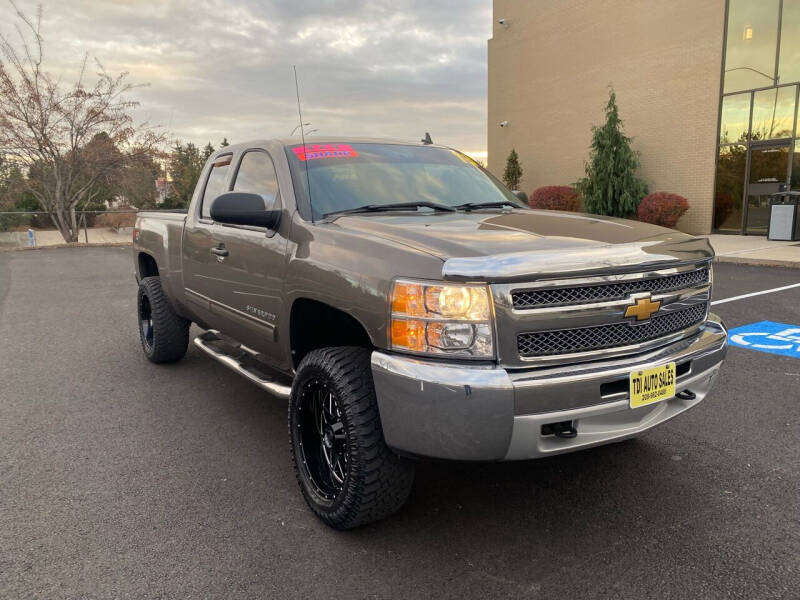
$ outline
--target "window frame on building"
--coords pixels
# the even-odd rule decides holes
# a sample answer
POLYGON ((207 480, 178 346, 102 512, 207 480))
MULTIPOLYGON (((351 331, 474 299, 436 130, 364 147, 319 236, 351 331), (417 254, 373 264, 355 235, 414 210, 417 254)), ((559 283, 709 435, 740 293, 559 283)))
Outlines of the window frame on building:
MULTIPOLYGON (((740 2, 745 0, 726 0, 718 115, 713 196, 712 233, 723 233, 747 234, 748 225, 751 158, 753 150, 766 147, 779 148, 788 144, 788 161, 785 184, 790 187, 792 179, 798 179, 798 174, 793 173, 794 155, 796 148, 800 147, 797 128, 800 105, 800 79, 788 82, 779 82, 781 65, 780 56, 782 43, 784 6, 789 2, 795 2, 799 0, 777 0, 777 29, 774 67, 771 85, 725 91, 725 80, 727 72, 744 68, 740 66, 729 68, 726 63, 729 39, 730 15, 732 2, 740 2), (738 229, 722 229, 717 221, 717 216, 723 212, 718 204, 718 195, 720 156, 724 148, 742 145, 746 148, 746 158, 742 180, 742 193, 740 208, 741 220, 738 229), (775 106, 770 124, 770 136, 775 122, 775 116, 781 89, 794 87, 794 109, 791 134, 789 137, 771 137, 767 139, 753 139, 753 116, 755 108, 756 94, 774 89, 775 97, 775 106), (722 141, 723 110, 726 97, 749 94, 749 114, 747 128, 741 139, 722 141)), ((770 76, 759 71, 765 78, 770 76)), ((777 181, 778 185, 785 182, 777 181)))

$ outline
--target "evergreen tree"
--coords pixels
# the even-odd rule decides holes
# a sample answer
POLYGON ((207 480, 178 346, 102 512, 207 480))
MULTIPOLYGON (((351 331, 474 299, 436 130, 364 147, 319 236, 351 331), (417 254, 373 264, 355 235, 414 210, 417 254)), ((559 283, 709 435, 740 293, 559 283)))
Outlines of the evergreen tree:
POLYGON ((203 148, 202 155, 203 163, 215 152, 215 148, 212 146, 210 142, 208 142, 206 146, 203 148))
POLYGON ((592 126, 593 135, 589 162, 585 166, 586 176, 577 182, 575 186, 582 198, 584 208, 588 213, 621 217, 629 217, 636 214, 639 202, 648 193, 647 184, 636 177, 636 171, 639 165, 638 154, 630 147, 631 139, 624 134, 614 91, 612 89, 605 109, 606 119, 604 126, 592 126))
POLYGON ((209 144, 202 151, 192 142, 183 143, 176 141, 168 160, 168 167, 171 182, 170 186, 169 197, 164 204, 164 208, 187 208, 189 203, 203 167, 209 155, 213 153, 213 147, 209 144))
POLYGON ((519 185, 522 179, 523 169, 515 149, 512 149, 507 159, 503 177, 503 181, 508 188, 513 191, 519 189, 519 185))

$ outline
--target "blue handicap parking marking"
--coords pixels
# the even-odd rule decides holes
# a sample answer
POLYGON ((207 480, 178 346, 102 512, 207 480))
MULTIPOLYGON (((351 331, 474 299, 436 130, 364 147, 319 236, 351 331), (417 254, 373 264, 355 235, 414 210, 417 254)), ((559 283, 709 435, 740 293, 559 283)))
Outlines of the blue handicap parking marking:
POLYGON ((800 358, 800 325, 795 325, 766 321, 762 321, 729 330, 729 341, 731 345, 764 352, 800 358))

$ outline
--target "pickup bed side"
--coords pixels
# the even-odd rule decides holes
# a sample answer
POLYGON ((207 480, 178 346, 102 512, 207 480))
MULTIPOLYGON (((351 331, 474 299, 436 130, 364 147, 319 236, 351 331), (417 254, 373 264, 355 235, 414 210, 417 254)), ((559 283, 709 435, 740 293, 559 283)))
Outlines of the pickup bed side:
POLYGON ((149 212, 138 212, 134 230, 136 255, 135 266, 135 273, 138 281, 148 276, 160 276, 161 284, 168 298, 178 312, 190 319, 191 316, 183 305, 183 287, 181 273, 181 241, 186 215, 181 213, 149 212))

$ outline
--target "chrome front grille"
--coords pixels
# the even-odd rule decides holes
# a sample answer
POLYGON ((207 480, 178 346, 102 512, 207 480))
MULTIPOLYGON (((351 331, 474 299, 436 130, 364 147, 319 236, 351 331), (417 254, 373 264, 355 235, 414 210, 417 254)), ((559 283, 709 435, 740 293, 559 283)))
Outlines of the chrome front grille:
POLYGON ((640 325, 631 325, 625 322, 589 327, 521 333, 517 337, 517 347, 519 355, 525 358, 566 354, 571 354, 638 344, 673 334, 705 321, 707 306, 703 303, 655 317, 640 325))
POLYGON ((550 288, 528 289, 516 289, 511 292, 512 303, 515 310, 522 310, 546 307, 563 306, 621 300, 635 293, 650 292, 654 294, 684 289, 709 283, 709 267, 699 269, 662 277, 624 281, 625 282, 550 288))
POLYGON ((519 282, 499 283, 491 285, 496 318, 498 359, 505 367, 520 368, 566 364, 639 354, 695 334, 703 325, 707 316, 711 294, 712 273, 710 261, 703 260, 686 264, 653 265, 636 272, 579 275, 519 282))

